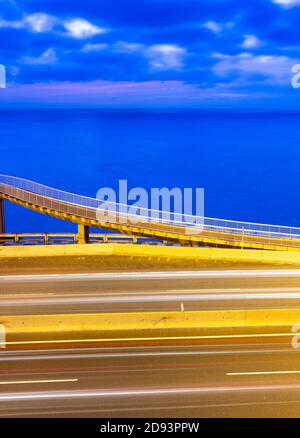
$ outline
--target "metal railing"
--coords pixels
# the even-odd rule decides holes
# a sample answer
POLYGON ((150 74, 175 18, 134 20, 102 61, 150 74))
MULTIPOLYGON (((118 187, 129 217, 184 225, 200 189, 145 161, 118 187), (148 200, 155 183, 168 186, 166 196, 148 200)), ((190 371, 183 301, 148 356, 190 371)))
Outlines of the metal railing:
MULTIPOLYGON (((42 243, 45 244, 73 244, 78 243, 78 234, 66 232, 64 233, 51 233, 0 233, 0 245, 17 245, 38 244, 42 243)), ((111 233, 89 233, 89 243, 93 244, 104 243, 127 243, 129 242, 134 244, 136 243, 150 245, 148 244, 155 245, 164 243, 162 239, 140 238, 130 235, 111 233)))
POLYGON ((249 242, 259 242, 263 239, 266 244, 270 243, 280 246, 300 246, 300 227, 294 227, 238 221, 188 215, 181 216, 177 213, 143 208, 136 208, 136 213, 132 206, 116 203, 79 195, 59 190, 34 182, 20 178, 0 174, 0 193, 10 196, 37 206, 100 222, 99 217, 105 222, 119 224, 131 225, 137 228, 150 229, 154 231, 165 231, 176 234, 195 235, 199 234, 211 236, 215 235, 217 239, 235 242, 243 240, 243 244, 249 242), (103 202, 106 206, 103 211, 103 202))

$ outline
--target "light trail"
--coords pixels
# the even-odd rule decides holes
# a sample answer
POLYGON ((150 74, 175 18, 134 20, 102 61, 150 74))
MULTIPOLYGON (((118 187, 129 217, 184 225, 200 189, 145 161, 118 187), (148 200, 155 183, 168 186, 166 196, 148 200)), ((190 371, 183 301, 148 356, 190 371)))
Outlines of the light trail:
POLYGON ((224 292, 215 294, 211 292, 199 294, 198 293, 190 294, 159 294, 155 293, 142 295, 130 294, 123 296, 96 296, 90 297, 86 296, 80 297, 73 296, 72 298, 67 297, 39 298, 34 299, 30 298, 25 301, 22 299, 18 300, 18 299, 9 300, 0 298, 0 306, 20 306, 25 304, 33 306, 64 305, 71 304, 102 304, 125 303, 147 303, 168 302, 172 303, 188 301, 216 301, 263 300, 289 300, 300 299, 300 292, 273 292, 263 293, 259 292, 243 293, 228 293, 224 292))
POLYGON ((300 370, 293 370, 291 371, 266 371, 248 372, 242 372, 230 373, 226 373, 227 376, 247 376, 266 375, 281 375, 296 374, 300 374, 300 370))
POLYGON ((50 344, 61 344, 66 343, 70 344, 75 343, 94 343, 133 342, 161 341, 189 340, 197 340, 220 339, 229 339, 252 338, 262 338, 291 337, 295 336, 295 333, 254 333, 252 334, 222 335, 213 335, 191 336, 155 337, 135 338, 109 338, 105 339, 101 338, 81 339, 64 339, 27 341, 22 341, 6 342, 6 345, 27 345, 50 344))
MULTIPOLYGON (((227 402, 229 403, 197 404, 174 405, 160 406, 154 406, 136 407, 132 408, 128 407, 124 408, 101 408, 101 410, 93 408, 86 409, 80 408, 79 413, 89 415, 92 413, 99 415, 99 412, 109 414, 118 413, 157 411, 179 410, 206 409, 211 409, 235 407, 237 408, 241 407, 274 406, 282 406, 295 405, 298 407, 300 400, 295 400, 267 401, 245 402, 233 403, 227 402)), ((56 415, 67 415, 74 414, 74 410, 54 410, 51 408, 47 408, 47 414, 56 415)), ((31 412, 31 414, 44 417, 45 413, 36 410, 31 412)), ((5 417, 16 417, 16 414, 12 413, 5 413, 5 417)), ((0 410, 0 416, 3 417, 3 416, 0 410)))
POLYGON ((246 277, 250 278, 267 277, 300 277, 300 269, 261 269, 259 270, 239 270, 205 271, 176 271, 146 272, 125 272, 103 273, 60 274, 49 274, 27 275, 14 275, 0 276, 0 281, 7 282, 28 282, 74 280, 136 280, 159 279, 198 278, 241 278, 246 277))
POLYGON ((57 383, 63 383, 78 382, 78 379, 52 379, 48 380, 37 380, 9 381, 0 381, 0 385, 5 385, 32 384, 38 384, 57 383))
POLYGON ((137 389, 99 390, 56 391, 46 392, 43 391, 35 392, 11 393, 4 393, 0 394, 0 402, 28 400, 72 399, 89 398, 127 397, 152 396, 165 396, 187 394, 228 393, 277 391, 284 391, 292 389, 296 390, 300 390, 300 384, 287 384, 285 385, 237 386, 227 387, 229 386, 211 387, 196 387, 162 388, 137 389))
MULTIPOLYGON (((300 353, 300 351, 295 349, 268 349, 254 350, 248 349, 250 350, 232 350, 200 351, 187 351, 153 352, 143 352, 121 353, 82 353, 78 352, 77 354, 43 354, 39 355, 35 354, 31 355, 21 355, 21 354, 4 357, 0 354, 0 362, 34 361, 57 360, 61 360, 102 359, 115 358, 158 357, 205 356, 239 355, 244 354, 244 355, 261 354, 274 354, 289 353, 293 354, 300 353)), ((70 350, 63 350, 68 352, 70 350)))
POLYGON ((109 290, 104 292, 91 292, 79 293, 75 292, 69 293, 62 292, 44 293, 29 293, 31 294, 15 293, 11 294, 9 293, 1 292, 0 300, 5 300, 13 298, 33 297, 38 298, 42 298, 45 296, 51 296, 51 299, 55 299, 56 297, 63 298, 97 297, 108 297, 145 296, 167 295, 171 296, 178 293, 187 294, 214 294, 242 293, 240 292, 249 293, 258 293, 273 292, 277 293, 282 292, 300 292, 300 287, 275 287, 256 288, 256 287, 248 288, 229 288, 225 287, 221 289, 219 288, 212 288, 176 289, 170 289, 166 290, 164 289, 151 291, 147 290, 142 290, 133 292, 129 291, 117 292, 109 290))

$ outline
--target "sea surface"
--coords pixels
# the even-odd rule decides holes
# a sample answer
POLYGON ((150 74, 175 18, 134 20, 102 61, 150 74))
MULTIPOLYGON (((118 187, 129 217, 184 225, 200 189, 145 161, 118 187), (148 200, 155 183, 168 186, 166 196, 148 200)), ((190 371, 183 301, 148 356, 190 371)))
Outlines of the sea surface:
MULTIPOLYGON (((94 197, 99 188, 105 186, 117 188, 119 179, 127 179, 129 188, 136 186, 147 188, 156 187, 203 187, 205 191, 205 216, 287 225, 300 226, 300 114, 290 113, 226 113, 195 111, 143 111, 41 109, 43 110, 0 110, 0 173, 17 176, 36 181, 67 191, 94 197)), ((75 230, 74 225, 28 211, 16 206, 6 205, 6 226, 8 232, 40 232, 71 231, 75 230)))

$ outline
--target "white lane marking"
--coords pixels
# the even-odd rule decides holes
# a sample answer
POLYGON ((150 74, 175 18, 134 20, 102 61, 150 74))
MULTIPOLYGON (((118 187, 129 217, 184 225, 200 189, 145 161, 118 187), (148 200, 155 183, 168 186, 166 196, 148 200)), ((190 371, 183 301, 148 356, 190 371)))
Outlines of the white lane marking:
MULTIPOLYGON (((249 293, 253 293, 276 292, 300 292, 300 287, 279 287, 273 286, 275 287, 268 287, 264 288, 262 287, 228 288, 225 287, 221 289, 219 288, 215 289, 215 288, 202 289, 200 288, 188 289, 169 289, 166 291, 163 290, 158 292, 154 291, 153 293, 193 293, 224 293, 222 294, 231 293, 242 293, 240 292, 249 293)), ((144 294, 150 293, 152 292, 141 292, 144 294)), ((138 292, 135 294, 139 294, 138 292)), ((120 293, 123 294, 125 293, 120 293)))
POLYGON ((250 372, 246 372, 226 373, 227 376, 247 376, 266 375, 279 375, 296 374, 300 374, 300 370, 293 370, 289 371, 266 371, 250 372))
POLYGON ((159 337, 139 338, 117 338, 79 339, 44 340, 30 341, 23 341, 7 342, 7 345, 27 345, 60 344, 87 343, 96 343, 119 342, 128 342, 163 341, 186 340, 198 340, 221 339, 229 339, 252 338, 264 338, 291 337, 295 336, 295 333, 264 333, 258 334, 252 333, 254 334, 221 335, 214 335, 192 336, 159 337))
POLYGON ((150 272, 125 272, 103 273, 92 273, 70 274, 50 274, 28 275, 14 275, 0 276, 0 281, 17 282, 23 282, 61 280, 126 280, 164 279, 193 278, 223 278, 264 277, 283 277, 300 276, 300 269, 261 269, 259 270, 233 270, 211 271, 172 271, 150 272))
MULTIPOLYGON (((2 299, 11 298, 23 298, 32 297, 41 298, 45 296, 55 296, 55 294, 53 293, 35 293, 27 294, 19 293, 16 293, 12 294, 5 294, 1 295, 0 300, 2 299)), ((3 293, 2 291, 1 293, 3 293)))
POLYGON ((270 391, 284 391, 292 389, 300 390, 300 384, 291 384, 289 385, 272 385, 250 386, 236 386, 230 387, 226 386, 218 387, 199 387, 169 388, 129 389, 107 390, 88 390, 68 391, 34 392, 12 393, 4 393, 0 394, 0 401, 35 400, 64 399, 101 397, 103 398, 112 397, 127 397, 150 396, 156 396, 188 394, 215 393, 233 392, 234 393, 245 392, 270 391))
POLYGON ((29 380, 17 381, 19 380, 13 381, 0 381, 0 385, 9 385, 28 384, 35 384, 54 383, 61 383, 78 382, 78 379, 53 379, 49 380, 29 380))
POLYGON ((5 349, 6 347, 6 329, 4 325, 2 324, 0 324, 0 349, 5 349))
MULTIPOLYGON (((246 292, 272 291, 275 289, 273 288, 261 288, 257 289, 253 288, 227 288, 225 287, 221 289, 216 289, 212 288, 206 289, 197 288, 191 289, 169 289, 165 291, 160 292, 172 294, 177 293, 231 293, 229 292, 234 293, 243 291, 246 292)), ((289 290, 300 291, 299 287, 295 288, 282 288, 284 290, 289 290)), ((274 288, 277 290, 281 290, 281 288, 274 288)), ((157 294, 157 291, 153 292, 157 294)))

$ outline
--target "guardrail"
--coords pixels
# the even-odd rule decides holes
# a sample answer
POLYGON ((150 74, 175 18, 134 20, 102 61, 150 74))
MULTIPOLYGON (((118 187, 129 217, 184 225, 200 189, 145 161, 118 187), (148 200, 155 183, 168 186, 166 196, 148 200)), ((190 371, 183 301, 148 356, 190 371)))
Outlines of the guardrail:
MULTIPOLYGON (((104 202, 112 207, 105 211, 105 222, 110 223, 132 225, 137 229, 141 228, 154 231, 160 231, 191 236, 208 234, 213 235, 219 240, 234 241, 242 241, 242 245, 252 239, 266 239, 278 246, 300 246, 300 227, 294 227, 238 221, 188 215, 184 215, 184 220, 180 220, 177 213, 160 211, 151 209, 139 209, 139 215, 125 212, 133 206, 104 202)), ((4 175, 0 175, 0 193, 5 194, 45 209, 50 209, 91 220, 97 221, 98 214, 104 201, 59 190, 21 178, 4 175)))
MULTIPOLYGON (((0 245, 15 245, 38 244, 42 243, 45 244, 74 244, 78 242, 78 233, 2 233, 0 236, 0 245)), ((160 240, 145 238, 139 238, 132 236, 121 234, 117 234, 89 233, 89 243, 122 243, 155 244, 166 243, 160 240)))

